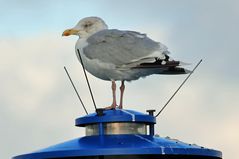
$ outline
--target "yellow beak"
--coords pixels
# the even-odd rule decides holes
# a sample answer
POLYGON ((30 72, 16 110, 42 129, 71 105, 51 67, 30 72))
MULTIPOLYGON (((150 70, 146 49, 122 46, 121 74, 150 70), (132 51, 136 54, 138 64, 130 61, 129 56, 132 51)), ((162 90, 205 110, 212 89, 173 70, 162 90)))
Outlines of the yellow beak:
POLYGON ((62 36, 64 36, 77 35, 78 34, 79 30, 72 29, 69 29, 65 30, 62 34, 62 36))

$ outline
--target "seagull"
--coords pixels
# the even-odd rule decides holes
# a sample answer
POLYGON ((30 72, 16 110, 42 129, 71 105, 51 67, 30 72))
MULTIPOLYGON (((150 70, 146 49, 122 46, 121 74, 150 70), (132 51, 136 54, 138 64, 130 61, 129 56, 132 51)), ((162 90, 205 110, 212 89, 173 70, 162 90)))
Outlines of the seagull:
POLYGON ((96 77, 107 81, 111 81, 112 87, 113 103, 105 109, 117 109, 115 108, 123 109, 123 96, 125 88, 125 81, 131 81, 154 74, 166 74, 170 75, 177 74, 187 74, 189 71, 181 67, 182 62, 173 60, 169 55, 168 48, 164 45, 151 39, 147 35, 135 31, 131 31, 114 29, 109 29, 105 22, 100 17, 87 17, 80 20, 73 28, 65 30, 62 34, 62 36, 67 36, 74 35, 79 36, 75 46, 76 54, 80 62, 79 52, 82 59, 82 63, 87 71, 96 77), (121 81, 120 92, 120 102, 117 106, 116 97, 116 81, 121 81))

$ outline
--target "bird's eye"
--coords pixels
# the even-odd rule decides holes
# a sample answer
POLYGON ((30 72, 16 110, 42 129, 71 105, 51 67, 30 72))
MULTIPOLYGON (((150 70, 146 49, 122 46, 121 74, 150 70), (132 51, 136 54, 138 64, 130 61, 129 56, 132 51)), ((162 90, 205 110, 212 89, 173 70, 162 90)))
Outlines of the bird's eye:
POLYGON ((91 23, 87 23, 83 25, 85 28, 89 27, 93 24, 91 23))

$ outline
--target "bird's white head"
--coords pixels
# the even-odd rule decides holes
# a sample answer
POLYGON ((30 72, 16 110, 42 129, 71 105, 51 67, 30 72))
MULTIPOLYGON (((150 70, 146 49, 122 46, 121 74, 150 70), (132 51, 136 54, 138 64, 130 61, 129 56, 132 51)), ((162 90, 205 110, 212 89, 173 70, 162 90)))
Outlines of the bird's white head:
POLYGON ((63 32, 62 36, 77 35, 81 38, 86 38, 99 31, 106 29, 108 29, 108 27, 102 19, 98 17, 88 17, 81 19, 77 24, 77 25, 71 29, 68 29, 63 32))

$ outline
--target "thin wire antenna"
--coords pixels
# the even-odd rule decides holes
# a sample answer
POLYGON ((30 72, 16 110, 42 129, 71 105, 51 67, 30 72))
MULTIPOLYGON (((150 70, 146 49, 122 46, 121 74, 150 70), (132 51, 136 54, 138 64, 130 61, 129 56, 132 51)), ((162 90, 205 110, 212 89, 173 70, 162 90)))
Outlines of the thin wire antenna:
POLYGON ((84 73, 87 83, 89 89, 93 104, 94 104, 95 110, 97 109, 96 105, 92 91, 92 89, 91 89, 89 81, 86 73, 83 61, 81 56, 80 53, 79 49, 77 49, 77 52, 81 62, 84 73))
POLYGON ((169 99, 163 107, 158 113, 155 117, 158 117, 166 107, 173 98, 185 83, 197 68, 201 63, 202 61, 202 59, 201 59, 194 68, 185 79, 174 93, 169 99))
POLYGON ((78 97, 78 98, 80 101, 87 115, 88 115, 88 113, 84 104, 75 86, 67 70, 65 66, 64 65, 64 69, 73 87, 78 97))

